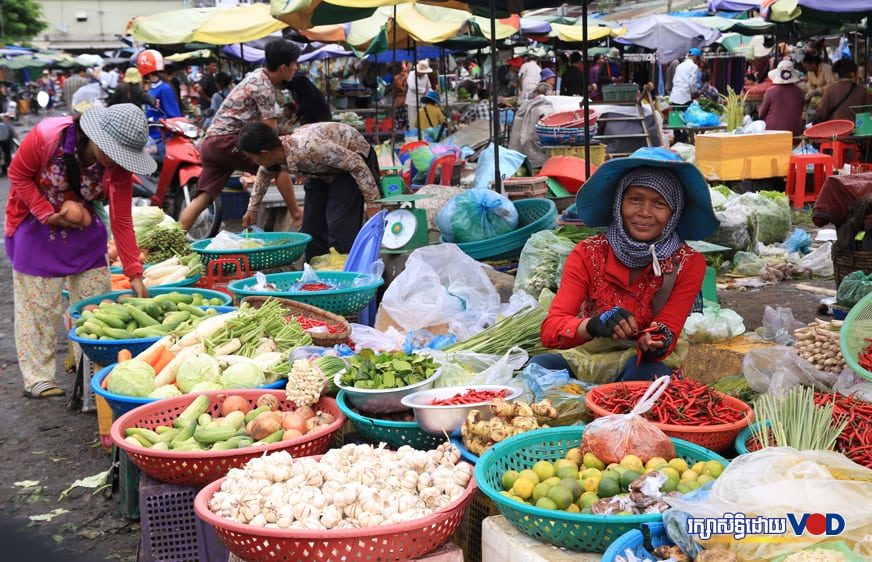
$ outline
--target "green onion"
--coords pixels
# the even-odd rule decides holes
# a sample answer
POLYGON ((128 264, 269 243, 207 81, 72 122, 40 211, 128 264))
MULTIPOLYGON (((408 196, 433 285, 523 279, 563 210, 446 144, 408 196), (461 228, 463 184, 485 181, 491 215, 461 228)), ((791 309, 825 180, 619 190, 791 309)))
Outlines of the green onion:
POLYGON ((495 324, 470 338, 447 347, 444 351, 469 351, 485 354, 504 355, 514 346, 520 347, 532 356, 550 351, 541 344, 541 325, 548 310, 540 306, 529 310, 520 312, 500 320, 495 324))
POLYGON ((762 447, 777 446, 793 447, 798 450, 832 450, 838 437, 847 425, 849 420, 843 416, 834 421, 832 403, 822 406, 816 406, 814 396, 814 389, 806 387, 794 387, 782 396, 777 397, 765 394, 757 398, 754 405, 754 412, 757 423, 752 429, 753 436, 762 447))

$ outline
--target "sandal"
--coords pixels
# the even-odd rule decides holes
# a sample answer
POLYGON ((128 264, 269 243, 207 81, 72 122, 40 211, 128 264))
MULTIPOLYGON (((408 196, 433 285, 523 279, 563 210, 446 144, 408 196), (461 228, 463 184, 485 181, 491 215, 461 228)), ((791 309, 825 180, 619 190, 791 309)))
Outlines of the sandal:
POLYGON ((53 382, 47 381, 41 381, 34 384, 31 388, 24 391, 25 396, 32 399, 41 399, 53 397, 65 396, 65 391, 57 386, 53 382))

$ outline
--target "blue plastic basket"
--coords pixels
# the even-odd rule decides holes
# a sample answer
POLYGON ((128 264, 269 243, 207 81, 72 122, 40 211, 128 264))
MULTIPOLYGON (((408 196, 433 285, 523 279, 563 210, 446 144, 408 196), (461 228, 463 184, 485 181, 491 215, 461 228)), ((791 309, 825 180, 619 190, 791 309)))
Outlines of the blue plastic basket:
POLYGON ((76 328, 74 327, 68 333, 69 339, 78 344, 81 348, 83 353, 93 362, 98 365, 108 365, 117 361, 118 354, 121 350, 126 349, 130 351, 134 356, 144 351, 153 344, 162 338, 158 337, 115 340, 100 340, 80 337, 75 334, 76 328))
MULTIPOLYGON (((184 294, 190 294, 199 293, 205 298, 220 298, 223 306, 232 305, 232 298, 227 294, 217 291, 207 289, 184 287, 158 287, 149 289, 149 295, 152 296, 169 293, 176 292, 184 294)), ((125 295, 133 295, 133 291, 128 290, 124 291, 115 291, 89 298, 81 300, 71 306, 70 313, 73 318, 77 318, 81 316, 81 312, 85 306, 93 305, 97 305, 104 300, 108 300, 117 301, 120 296, 125 295)))
MULTIPOLYGON (((568 426, 535 430, 517 435, 494 445, 479 459, 475 469, 475 477, 481 491, 493 501, 501 512, 515 527, 538 540, 574 551, 591 552, 604 552, 619 536, 644 524, 661 521, 662 514, 620 515, 573 514, 562 511, 541 509, 509 498, 500 493, 502 489, 500 481, 502 474, 508 470, 520 470, 531 467, 540 460, 554 461, 565 457, 566 452, 580 444, 584 427, 568 426)), ((690 464, 702 461, 716 460, 726 466, 729 462, 719 455, 697 445, 678 439, 673 439, 677 456, 683 458, 690 464)))
POLYGON ((462 458, 474 466, 479 461, 480 457, 472 453, 466 448, 461 439, 457 438, 451 438, 450 440, 455 447, 457 447, 461 454, 462 458))
MULTIPOLYGON (((146 398, 126 396, 112 393, 105 389, 101 386, 103 380, 117 365, 113 363, 101 369, 91 377, 91 388, 93 392, 106 400, 112 411, 114 419, 134 409, 139 406, 157 401, 157 398, 146 398)), ((273 383, 258 388, 267 389, 283 389, 287 384, 287 379, 281 379, 273 383)))
POLYGON ((377 444, 384 441, 390 448, 396 449, 404 445, 408 445, 416 449, 423 450, 435 449, 444 441, 443 437, 429 434, 423 431, 415 421, 404 422, 365 417, 350 407, 346 399, 346 391, 340 390, 337 396, 337 404, 340 409, 348 418, 357 431, 365 439, 371 443, 377 444))
POLYGON ((753 432, 759 428, 761 422, 754 422, 742 430, 737 436, 734 443, 734 448, 739 455, 751 452, 748 448, 748 442, 753 438, 753 432))
MULTIPOLYGON (((532 234, 544 230, 551 230, 557 227, 557 210, 553 201, 541 198, 517 200, 513 202, 519 214, 519 226, 516 230, 488 239, 474 242, 458 243, 458 247, 469 256, 477 260, 491 260, 496 261, 518 258, 527 241, 532 234)), ((446 242, 441 236, 439 241, 446 242)))
POLYGON ((354 315, 367 306, 375 296, 378 289, 384 282, 382 278, 367 274, 351 272, 320 271, 317 276, 326 283, 338 285, 345 288, 320 291, 295 291, 290 288, 299 281, 304 272, 295 272, 266 274, 266 281, 277 286, 279 290, 275 292, 263 292, 246 289, 256 283, 255 277, 234 281, 228 285, 228 289, 239 299, 249 296, 269 296, 287 299, 311 305, 342 316, 354 315), (350 286, 356 281, 363 283, 358 286, 350 286))
POLYGON ((250 268, 254 270, 263 270, 291 264, 301 257, 312 238, 309 234, 294 232, 261 232, 248 234, 249 238, 261 239, 268 243, 287 239, 286 243, 271 245, 266 245, 255 248, 228 250, 207 250, 208 245, 212 242, 212 238, 195 242, 191 244, 193 251, 199 254, 204 265, 208 267, 210 261, 233 255, 244 255, 248 257, 250 268))
POLYGON ((635 556, 642 560, 648 559, 655 560, 655 556, 649 551, 647 547, 655 548, 662 545, 670 546, 674 544, 667 536, 664 524, 660 522, 642 524, 642 530, 635 529, 623 534, 610 545, 603 555, 602 562, 615 562, 618 555, 626 556, 626 551, 630 550, 635 556))

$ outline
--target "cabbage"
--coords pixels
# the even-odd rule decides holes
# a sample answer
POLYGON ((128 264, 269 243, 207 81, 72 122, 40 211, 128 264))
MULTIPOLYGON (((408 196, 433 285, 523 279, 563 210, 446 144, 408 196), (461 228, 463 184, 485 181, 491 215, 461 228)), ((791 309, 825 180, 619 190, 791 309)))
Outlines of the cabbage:
POLYGON ((191 392, 194 386, 202 382, 218 382, 220 374, 220 368, 218 362, 210 355, 203 353, 198 353, 193 355, 184 361, 179 368, 176 378, 176 384, 183 393, 191 392))
POLYGON ((142 207, 133 207, 132 214, 135 234, 138 238, 166 219, 166 216, 160 207, 150 206, 144 206, 142 207))
POLYGON ((174 397, 182 395, 181 391, 175 386, 171 384, 167 384, 156 388, 147 396, 150 398, 154 398, 161 399, 174 397))
POLYGON ((199 392, 203 392, 215 390, 223 390, 223 387, 219 382, 205 381, 196 384, 191 388, 190 392, 195 393, 199 392))
POLYGON ((126 396, 141 397, 147 397, 154 389, 154 381, 155 375, 153 367, 146 362, 133 359, 119 364, 114 368, 109 376, 108 391, 112 393, 126 396))
POLYGON ((266 381, 264 373, 262 369, 253 363, 244 363, 240 362, 229 367, 222 373, 220 380, 225 389, 234 389, 255 388, 264 385, 266 381))

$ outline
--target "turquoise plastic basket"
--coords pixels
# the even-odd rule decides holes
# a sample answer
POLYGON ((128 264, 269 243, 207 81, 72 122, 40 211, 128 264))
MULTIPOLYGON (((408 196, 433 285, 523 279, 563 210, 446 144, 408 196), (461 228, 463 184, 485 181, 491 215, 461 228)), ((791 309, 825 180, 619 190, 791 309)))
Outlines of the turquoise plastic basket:
MULTIPOLYGON (((103 379, 115 368, 116 364, 112 363, 95 373, 91 378, 91 388, 94 393, 104 398, 107 402, 113 413, 113 419, 117 418, 139 406, 157 401, 157 398, 146 398, 126 396, 112 393, 105 389, 101 386, 103 379)), ((287 384, 287 379, 281 379, 273 383, 258 388, 267 389, 283 389, 287 384)))
POLYGON ((356 314, 368 305, 376 295, 377 290, 385 281, 381 278, 366 274, 351 272, 320 271, 317 276, 326 283, 334 283, 347 288, 318 291, 294 291, 289 289, 302 278, 303 272, 295 272, 266 274, 266 281, 277 286, 279 290, 275 292, 263 292, 246 289, 256 283, 255 277, 234 281, 228 285, 228 289, 239 299, 249 296, 269 296, 287 299, 311 305, 342 316, 350 316, 356 314), (364 280, 363 284, 354 287, 350 286, 356 280, 364 280))
POLYGON ((254 270, 263 270, 292 264, 302 256, 312 237, 308 234, 296 232, 263 232, 259 233, 250 233, 248 237, 262 240, 269 243, 287 239, 286 243, 265 246, 256 248, 229 250, 206 250, 207 246, 211 243, 213 239, 205 239, 191 244, 192 249, 199 254, 204 265, 208 267, 210 261, 233 255, 244 255, 248 257, 250 268, 254 270))
MULTIPOLYGON (((542 230, 551 230, 557 227, 557 210, 553 201, 547 199, 536 198, 513 201, 519 215, 519 227, 514 231, 485 240, 456 244, 460 249, 474 259, 496 261, 514 259, 518 258, 524 246, 531 235, 542 230)), ((444 238, 440 236, 440 241, 445 242, 444 238)))
MULTIPOLYGON (((221 306, 232 305, 232 298, 227 294, 217 291, 206 289, 186 287, 157 287, 149 289, 149 295, 152 296, 169 293, 176 292, 184 294, 191 294, 198 293, 207 299, 218 298, 221 300, 221 306)), ((133 291, 114 291, 79 301, 71 306, 70 313, 73 318, 77 318, 81 316, 81 312, 85 306, 93 305, 97 305, 104 300, 108 300, 117 301, 120 296, 125 295, 132 295, 133 291)))
MULTIPOLYGON (((540 460, 554 461, 564 457, 569 449, 579 446, 584 431, 579 425, 535 430, 517 435, 495 445, 483 454, 476 465, 475 477, 482 492, 494 502, 500 511, 514 526, 537 540, 575 551, 588 552, 604 552, 620 535, 639 528, 641 524, 662 521, 662 514, 618 515, 575 514, 554 510, 547 510, 524 504, 500 494, 502 488, 500 481, 502 474, 509 469, 520 470, 531 467, 540 460)), ((688 442, 673 438, 677 456, 683 458, 690 464, 702 461, 716 460, 726 466, 729 462, 718 454, 688 442)))
POLYGON ((337 396, 337 404, 340 409, 348 418, 359 434, 374 445, 384 441, 392 450, 404 445, 408 445, 419 450, 429 450, 434 449, 444 442, 444 438, 426 433, 413 421, 408 422, 384 420, 366 417, 352 409, 347 402, 345 391, 340 391, 337 396))
MULTIPOLYGON (((177 282, 173 282, 156 286, 152 288, 180 287, 187 287, 194 286, 203 276, 199 274, 192 277, 189 277, 177 282)), ((62 298, 69 300, 69 293, 67 289, 62 289, 62 298)), ((122 273, 122 271, 111 271, 112 274, 122 273)))
POLYGON ((734 448, 739 455, 751 452, 747 445, 753 437, 753 431, 757 430, 760 426, 760 422, 756 422, 751 424, 741 431, 737 436, 734 443, 734 448))

